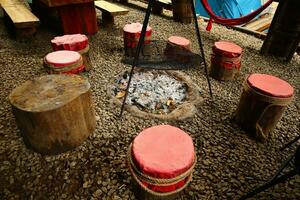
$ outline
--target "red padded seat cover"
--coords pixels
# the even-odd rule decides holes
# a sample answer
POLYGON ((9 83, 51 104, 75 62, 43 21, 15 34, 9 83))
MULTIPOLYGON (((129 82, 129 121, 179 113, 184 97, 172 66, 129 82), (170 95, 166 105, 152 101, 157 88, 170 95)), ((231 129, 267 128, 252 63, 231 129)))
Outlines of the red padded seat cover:
POLYGON ((214 45, 213 49, 214 53, 220 54, 229 57, 237 57, 241 55, 242 53, 242 48, 236 44, 232 42, 224 41, 217 41, 219 42, 215 42, 214 45))
MULTIPOLYGON (((132 23, 130 24, 126 24, 123 29, 125 31, 123 32, 132 33, 141 33, 142 29, 142 27, 143 25, 139 23, 132 23)), ((149 26, 148 25, 146 31, 149 32, 147 31, 152 31, 152 28, 149 26)))
POLYGON ((86 48, 88 45, 88 39, 86 35, 80 34, 69 34, 71 35, 58 36, 51 40, 51 44, 54 51, 61 50, 66 50, 79 51, 86 48))
POLYGON ((281 79, 271 75, 263 74, 251 74, 247 79, 247 81, 251 88, 252 88, 264 94, 275 97, 287 98, 292 96, 294 92, 294 88, 287 82, 281 79))
POLYGON ((194 147, 192 139, 189 135, 180 129, 169 125, 159 125, 143 130, 134 140, 132 146, 132 157, 140 171, 144 173, 153 177, 160 178, 173 178, 186 171, 193 165, 194 159, 194 147))
POLYGON ((57 51, 50 53, 46 55, 45 60, 47 63, 52 65, 56 67, 63 67, 68 65, 73 64, 81 60, 81 56, 78 52, 74 51, 62 50, 61 51, 57 51))
POLYGON ((185 47, 190 45, 190 41, 187 39, 183 37, 177 36, 172 36, 168 38, 168 40, 170 43, 177 44, 177 45, 185 47))

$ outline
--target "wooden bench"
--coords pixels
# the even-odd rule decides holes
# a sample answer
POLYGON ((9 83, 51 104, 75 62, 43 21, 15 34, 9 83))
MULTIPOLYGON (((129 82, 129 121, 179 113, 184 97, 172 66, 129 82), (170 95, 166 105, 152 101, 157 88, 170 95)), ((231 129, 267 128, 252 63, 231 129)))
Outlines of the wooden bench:
POLYGON ((124 15, 128 13, 130 11, 122 7, 112 3, 102 0, 99 1, 95 1, 95 7, 100 10, 102 11, 102 20, 104 25, 107 26, 113 26, 114 22, 114 17, 120 15, 124 15))
POLYGON ((0 0, 1 7, 2 7, 5 13, 5 15, 9 17, 14 25, 18 37, 21 36, 21 37, 26 36, 31 36, 36 32, 36 28, 39 24, 39 20, 29 9, 26 5, 24 1, 20 0, 0 0))

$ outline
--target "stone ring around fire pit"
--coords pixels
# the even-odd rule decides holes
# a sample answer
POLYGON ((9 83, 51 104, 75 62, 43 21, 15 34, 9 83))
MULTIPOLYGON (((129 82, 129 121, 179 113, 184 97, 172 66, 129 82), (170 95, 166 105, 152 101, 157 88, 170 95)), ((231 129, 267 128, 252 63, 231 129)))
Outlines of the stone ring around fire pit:
MULTIPOLYGON (((194 116, 197 110, 197 106, 204 101, 204 98, 200 96, 200 90, 187 75, 181 72, 172 70, 164 71, 137 69, 133 75, 129 90, 129 94, 126 100, 125 110, 138 117, 144 118, 145 119, 154 118, 162 120, 183 120, 194 116)), ((110 84, 107 91, 110 97, 112 95, 111 102, 113 106, 121 107, 129 77, 129 71, 124 71, 110 84)))

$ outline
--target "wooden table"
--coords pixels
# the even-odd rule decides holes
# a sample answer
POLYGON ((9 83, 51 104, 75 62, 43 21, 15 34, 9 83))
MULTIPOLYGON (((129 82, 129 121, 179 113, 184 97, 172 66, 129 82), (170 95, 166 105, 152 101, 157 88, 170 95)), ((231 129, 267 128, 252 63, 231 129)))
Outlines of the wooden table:
POLYGON ((98 30, 96 17, 96 13, 94 5, 94 0, 33 0, 33 4, 42 4, 49 8, 54 8, 57 12, 60 18, 63 30, 65 34, 73 34, 77 33, 90 34, 95 34, 98 30))

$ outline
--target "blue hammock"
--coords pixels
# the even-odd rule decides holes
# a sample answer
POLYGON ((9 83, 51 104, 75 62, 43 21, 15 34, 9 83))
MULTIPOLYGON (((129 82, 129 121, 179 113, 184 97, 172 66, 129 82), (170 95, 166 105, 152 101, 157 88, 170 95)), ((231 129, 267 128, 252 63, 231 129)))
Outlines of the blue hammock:
MULTIPOLYGON (((211 7, 215 14, 221 17, 228 18, 238 18, 242 16, 246 15, 255 10, 261 6, 261 0, 208 0, 209 3, 211 7)), ((201 16, 208 17, 210 17, 209 16, 203 7, 200 1, 196 0, 196 13, 201 16)))

